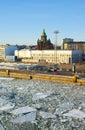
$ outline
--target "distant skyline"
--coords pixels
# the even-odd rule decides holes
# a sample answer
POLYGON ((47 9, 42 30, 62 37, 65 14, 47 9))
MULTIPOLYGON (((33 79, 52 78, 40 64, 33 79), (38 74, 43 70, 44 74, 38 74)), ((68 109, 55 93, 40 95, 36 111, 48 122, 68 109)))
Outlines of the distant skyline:
POLYGON ((57 38, 57 41, 60 46, 61 44, 61 40, 64 38, 73 38, 75 42, 76 41, 85 41, 85 0, 0 0, 0 45, 1 43, 16 44, 20 44, 33 45, 37 43, 37 40, 41 35, 44 28, 48 39, 50 38, 50 39, 53 44, 55 40, 54 31, 57 30, 59 31, 57 38))

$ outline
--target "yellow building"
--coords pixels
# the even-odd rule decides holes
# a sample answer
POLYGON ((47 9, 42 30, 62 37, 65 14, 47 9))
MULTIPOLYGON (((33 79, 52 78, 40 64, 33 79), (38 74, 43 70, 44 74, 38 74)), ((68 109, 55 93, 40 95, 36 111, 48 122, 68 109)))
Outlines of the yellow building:
POLYGON ((85 55, 85 42, 83 41, 74 41, 73 39, 69 38, 65 38, 64 40, 63 38, 62 45, 63 48, 61 49, 66 50, 82 50, 84 57, 85 55))

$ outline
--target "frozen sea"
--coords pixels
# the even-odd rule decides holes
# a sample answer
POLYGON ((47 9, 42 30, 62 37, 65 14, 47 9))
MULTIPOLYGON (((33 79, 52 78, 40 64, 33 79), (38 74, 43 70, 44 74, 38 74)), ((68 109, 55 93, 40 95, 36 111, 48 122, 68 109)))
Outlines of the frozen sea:
POLYGON ((76 84, 66 83, 55 83, 47 81, 35 80, 18 79, 6 78, 0 78, 0 130, 85 130, 85 86, 80 86, 76 84))

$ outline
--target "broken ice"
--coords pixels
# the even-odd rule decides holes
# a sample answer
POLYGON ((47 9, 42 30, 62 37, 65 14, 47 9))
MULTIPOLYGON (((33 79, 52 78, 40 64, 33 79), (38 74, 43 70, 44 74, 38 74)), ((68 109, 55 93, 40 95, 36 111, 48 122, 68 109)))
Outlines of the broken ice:
POLYGON ((42 111, 40 111, 39 114, 42 118, 47 118, 45 119, 50 118, 55 118, 56 116, 51 113, 42 111))
POLYGON ((48 95, 43 93, 37 93, 33 95, 33 101, 34 101, 48 97, 48 95))
POLYGON ((36 112, 30 112, 30 113, 17 117, 11 121, 14 123, 22 123, 26 122, 33 121, 36 119, 36 112))
POLYGON ((85 118, 85 112, 84 112, 80 110, 74 109, 72 110, 67 113, 63 114, 65 116, 78 118, 83 119, 85 118))
POLYGON ((36 112, 36 109, 28 106, 24 106, 26 107, 21 107, 11 111, 10 113, 11 113, 15 115, 23 114, 31 112, 36 112))
POLYGON ((0 124, 0 130, 4 130, 3 126, 0 124))
POLYGON ((6 111, 14 108, 15 106, 15 104, 9 103, 5 105, 4 104, 1 108, 0 106, 0 111, 6 111))
POLYGON ((15 104, 7 101, 7 100, 0 98, 0 111, 6 111, 14 108, 15 106, 15 104))

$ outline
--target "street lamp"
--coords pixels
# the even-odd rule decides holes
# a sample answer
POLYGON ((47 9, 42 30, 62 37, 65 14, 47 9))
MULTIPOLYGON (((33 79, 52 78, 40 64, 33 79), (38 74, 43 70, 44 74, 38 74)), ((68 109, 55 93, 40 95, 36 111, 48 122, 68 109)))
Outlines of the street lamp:
POLYGON ((54 53, 55 51, 54 55, 55 59, 55 64, 57 64, 57 57, 56 53, 57 45, 57 34, 60 32, 57 30, 54 31, 55 36, 55 40, 54 47, 54 53))
POLYGON ((57 30, 54 31, 55 37, 55 49, 54 47, 55 51, 57 47, 57 34, 60 32, 57 30))

